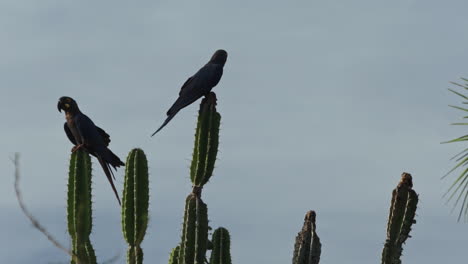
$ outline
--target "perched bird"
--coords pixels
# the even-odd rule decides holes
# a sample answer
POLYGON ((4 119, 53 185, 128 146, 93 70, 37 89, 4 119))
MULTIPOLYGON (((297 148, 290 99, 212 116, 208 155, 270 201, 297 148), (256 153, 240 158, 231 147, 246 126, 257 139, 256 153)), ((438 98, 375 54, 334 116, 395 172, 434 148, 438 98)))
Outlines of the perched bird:
POLYGON ((205 65, 196 73, 183 84, 177 99, 167 112, 167 118, 158 130, 151 135, 153 136, 169 123, 169 122, 180 110, 196 101, 203 96, 208 94, 219 82, 223 73, 223 67, 227 59, 227 52, 224 50, 217 50, 213 55, 208 63, 205 65))
POLYGON ((82 148, 97 158, 107 177, 118 201, 120 205, 121 203, 119 196, 112 179, 116 180, 110 165, 116 170, 117 167, 126 165, 108 148, 108 146, 111 140, 109 135, 102 129, 96 126, 90 118, 81 112, 75 100, 69 97, 60 97, 57 107, 59 111, 64 110, 66 121, 64 124, 64 129, 69 140, 75 145, 72 149, 72 153, 82 148))

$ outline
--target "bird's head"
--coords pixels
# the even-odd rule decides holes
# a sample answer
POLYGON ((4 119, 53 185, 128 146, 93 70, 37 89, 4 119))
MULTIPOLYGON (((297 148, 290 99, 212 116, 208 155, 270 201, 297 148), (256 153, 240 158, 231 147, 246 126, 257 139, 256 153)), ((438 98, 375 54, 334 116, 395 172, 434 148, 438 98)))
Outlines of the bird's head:
POLYGON ((215 52, 210 60, 211 63, 220 64, 224 66, 225 63, 227 59, 227 52, 224 50, 220 49, 215 52))
POLYGON ((77 104, 75 100, 70 97, 64 96, 60 98, 59 99, 57 106, 59 112, 61 112, 61 110, 64 110, 65 112, 69 112, 73 113, 79 111, 78 105, 77 104))

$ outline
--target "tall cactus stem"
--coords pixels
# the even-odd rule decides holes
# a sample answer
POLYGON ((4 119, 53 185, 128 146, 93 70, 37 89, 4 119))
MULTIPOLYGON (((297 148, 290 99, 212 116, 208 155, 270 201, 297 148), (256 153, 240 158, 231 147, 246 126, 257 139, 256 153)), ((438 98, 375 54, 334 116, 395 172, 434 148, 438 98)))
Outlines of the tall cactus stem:
POLYGON ((305 216, 303 228, 298 234, 296 238, 292 263, 295 264, 318 264, 320 260, 321 250, 321 243, 319 238, 316 232, 316 215, 315 211, 308 211, 305 216))
POLYGON ((199 113, 195 137, 195 143, 193 157, 190 170, 191 180, 194 186, 202 186, 208 182, 213 172, 217 154, 219 141, 219 131, 221 116, 216 110, 216 97, 215 93, 211 92, 202 101, 200 105, 199 113))
POLYGON ((91 162, 89 154, 81 150, 79 150, 71 154, 69 170, 67 201, 67 209, 68 231, 71 237, 72 243, 72 251, 73 255, 71 262, 73 264, 91 264, 96 263, 96 257, 91 243, 89 237, 92 230, 92 210, 91 206, 92 202, 91 187, 91 162))
POLYGON ((143 255, 140 245, 144 238, 146 231, 148 220, 149 192, 149 185, 147 159, 142 149, 132 149, 127 157, 124 183, 124 187, 122 209, 122 227, 124 238, 130 246, 127 253, 127 263, 142 263, 143 255))
POLYGON ((231 264, 230 245, 230 236, 228 230, 222 227, 220 227, 214 231, 212 238, 213 248, 210 259, 210 264, 231 264))
POLYGON ((196 195, 192 193, 187 197, 184 218, 184 222, 182 232, 182 240, 179 253, 179 264, 204 264, 208 240, 208 226, 207 205, 196 195))
POLYGON ((418 195, 413 189, 412 176, 408 173, 403 173, 399 183, 392 193, 391 205, 387 227, 387 237, 382 254, 382 264, 401 264, 401 257, 403 249, 403 245, 410 236, 409 234, 411 230, 412 225, 416 223, 415 217, 418 201, 418 195))

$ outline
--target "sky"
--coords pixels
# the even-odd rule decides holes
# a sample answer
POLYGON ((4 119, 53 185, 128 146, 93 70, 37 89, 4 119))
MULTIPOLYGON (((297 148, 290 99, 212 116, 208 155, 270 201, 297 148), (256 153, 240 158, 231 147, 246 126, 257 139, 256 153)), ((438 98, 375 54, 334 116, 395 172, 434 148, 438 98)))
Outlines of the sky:
MULTIPOLYGON (((413 174, 414 187, 420 198, 416 224, 405 246, 402 259, 404 263, 463 263, 467 259, 468 223, 457 222, 457 214, 442 196, 457 175, 440 179, 455 163, 449 159, 465 147, 460 144, 439 144, 444 141, 466 134, 462 128, 448 125, 461 120, 462 113, 447 106, 460 103, 460 98, 450 93, 451 82, 468 76, 467 1, 404 0, 306 1, 140 1, 1 0, 0 8, 0 117, 2 121, 0 143, 0 170, 4 180, 0 190, 0 263, 68 263, 68 256, 48 242, 29 222, 20 210, 14 194, 12 156, 19 151, 22 177, 20 184, 26 205, 42 224, 65 246, 71 245, 66 226, 66 184, 71 145, 63 130, 64 116, 55 107, 60 96, 71 96, 77 101, 82 111, 111 135, 111 149, 123 160, 134 147, 142 148, 148 157, 150 172, 150 223, 142 246, 146 263, 167 263, 170 250, 179 243, 185 198, 191 190, 189 171, 199 101, 184 109, 157 136, 149 137, 163 121, 182 84, 209 60, 215 49, 225 49, 229 55, 221 81, 214 89, 218 98, 218 110, 222 115, 218 158, 214 174, 203 193, 212 227, 225 226, 230 232, 233 263, 287 263, 291 261, 295 236, 302 226, 304 215, 309 210, 317 211, 317 232, 322 241, 322 263, 379 263, 384 242, 391 194, 403 171, 413 174)), ((93 168, 93 231, 91 239, 100 263, 119 254, 123 264, 126 245, 121 233, 120 210, 105 176, 94 159, 93 168)), ((124 169, 118 169, 116 184, 122 191, 124 169)))

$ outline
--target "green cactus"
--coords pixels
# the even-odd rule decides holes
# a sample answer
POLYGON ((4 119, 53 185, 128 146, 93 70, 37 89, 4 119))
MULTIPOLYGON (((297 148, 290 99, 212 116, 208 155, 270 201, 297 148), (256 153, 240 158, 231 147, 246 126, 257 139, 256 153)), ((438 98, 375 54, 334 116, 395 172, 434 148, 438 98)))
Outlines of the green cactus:
POLYGON ((173 248, 170 254, 169 260, 168 264, 178 264, 178 260, 179 256, 180 246, 176 246, 178 247, 173 248))
POLYGON ((396 188, 393 190, 388 222, 387 227, 387 237, 382 254, 382 264, 400 264, 401 262, 400 258, 403 250, 403 245, 410 236, 411 226, 416 223, 415 218, 418 200, 418 196, 412 188, 413 184, 411 175, 408 173, 403 173, 401 180, 396 188))
POLYGON ((218 149, 219 137, 219 131, 221 116, 216 110, 216 95, 212 92, 203 99, 200 105, 199 113, 195 137, 195 146, 190 170, 191 180, 194 186, 202 187, 211 178, 213 171, 218 149))
POLYGON ((72 250, 73 256, 71 262, 73 264, 83 264, 81 263, 91 264, 96 263, 96 257, 91 243, 89 238, 92 229, 91 188, 91 162, 89 154, 81 150, 79 150, 71 154, 69 173, 67 207, 68 229, 72 242, 72 250))
POLYGON ((208 224, 207 207, 206 205, 197 194, 192 193, 187 196, 184 216, 184 220, 182 232, 182 241, 180 247, 178 259, 178 264, 204 264, 208 240, 208 224))
POLYGON ((305 216, 303 228, 298 234, 296 238, 292 263, 295 264, 318 264, 320 260, 321 250, 321 243, 319 238, 316 232, 316 215, 315 211, 308 211, 305 216))
POLYGON ((129 248, 127 252, 127 263, 135 264, 143 262, 143 253, 140 247, 145 235, 148 221, 149 184, 147 159, 142 149, 133 149, 127 156, 122 207, 122 228, 124 237, 129 245, 129 248))
POLYGON ((213 248, 210 259, 210 264, 231 264, 230 245, 230 236, 228 230, 222 227, 220 227, 214 231, 212 238, 213 248))
POLYGON ((201 101, 195 137, 195 145, 190 170, 190 176, 193 186, 192 191, 186 199, 184 218, 181 241, 180 245, 171 252, 169 263, 186 264, 204 264, 207 262, 206 251, 212 248, 212 244, 208 239, 208 233, 209 229, 208 222, 207 205, 201 200, 201 195, 203 187, 209 180, 213 172, 218 149, 219 137, 219 131, 221 116, 216 110, 216 96, 212 91, 201 101))

